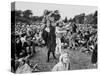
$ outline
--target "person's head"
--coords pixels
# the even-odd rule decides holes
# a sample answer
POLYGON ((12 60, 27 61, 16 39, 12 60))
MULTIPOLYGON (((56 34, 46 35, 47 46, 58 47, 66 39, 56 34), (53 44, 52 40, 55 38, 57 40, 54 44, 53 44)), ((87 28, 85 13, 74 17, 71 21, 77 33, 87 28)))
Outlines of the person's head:
POLYGON ((85 31, 85 35, 88 35, 87 31, 86 33, 85 31))
POLYGON ((27 43, 29 41, 31 41, 31 36, 27 36, 26 39, 27 43))
POLYGON ((53 21, 56 19, 54 18, 55 14, 53 12, 50 16, 50 21, 54 22, 53 21))
POLYGON ((53 23, 54 21, 54 17, 51 17, 50 19, 53 23))
POLYGON ((64 25, 62 21, 59 22, 59 27, 63 27, 63 25, 64 25))
POLYGON ((50 20, 47 20, 46 24, 48 28, 50 25, 50 20))
POLYGON ((62 61, 60 62, 65 63, 69 62, 69 57, 68 53, 64 53, 63 55, 62 53, 59 59, 59 61, 62 61))

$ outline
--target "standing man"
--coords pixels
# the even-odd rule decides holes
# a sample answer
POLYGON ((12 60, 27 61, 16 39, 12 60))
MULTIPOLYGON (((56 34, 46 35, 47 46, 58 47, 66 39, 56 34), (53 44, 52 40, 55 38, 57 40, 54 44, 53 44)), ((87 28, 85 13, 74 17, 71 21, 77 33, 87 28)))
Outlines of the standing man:
POLYGON ((48 39, 47 44, 48 50, 47 57, 48 55, 47 62, 49 62, 50 53, 52 53, 52 54, 55 60, 56 58, 55 53, 56 41, 55 28, 52 24, 50 20, 49 22, 50 22, 49 30, 51 31, 48 33, 48 39))

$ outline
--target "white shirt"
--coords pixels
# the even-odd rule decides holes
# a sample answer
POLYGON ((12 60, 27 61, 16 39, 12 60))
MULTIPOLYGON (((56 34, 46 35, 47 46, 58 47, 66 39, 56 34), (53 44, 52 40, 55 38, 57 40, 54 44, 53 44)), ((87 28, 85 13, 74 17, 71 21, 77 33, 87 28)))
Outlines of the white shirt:
POLYGON ((58 62, 60 63, 56 64, 52 70, 53 71, 67 71, 69 66, 69 62, 66 63, 66 67, 62 62, 58 62))
POLYGON ((24 43, 25 41, 26 43, 26 41, 25 37, 21 37, 22 47, 24 43))
POLYGON ((50 32, 50 31, 49 27, 47 27, 44 29, 48 32, 50 32))
POLYGON ((17 74, 22 73, 32 73, 32 70, 29 65, 25 63, 23 66, 19 67, 18 68, 16 72, 17 74))

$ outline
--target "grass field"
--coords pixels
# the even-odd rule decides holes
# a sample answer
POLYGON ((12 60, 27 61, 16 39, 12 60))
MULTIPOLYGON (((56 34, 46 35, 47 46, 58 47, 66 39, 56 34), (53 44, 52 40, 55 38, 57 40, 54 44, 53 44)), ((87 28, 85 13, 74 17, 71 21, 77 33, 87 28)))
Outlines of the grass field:
MULTIPOLYGON (((96 66, 94 67, 91 63, 91 54, 89 54, 83 53, 78 50, 68 50, 69 54, 70 52, 70 58, 69 56, 71 63, 70 70, 74 70, 87 69, 95 69, 98 67, 96 66)), ((59 59, 59 57, 57 57, 58 59, 57 60, 53 59, 52 54, 50 56, 50 62, 46 62, 47 58, 47 48, 46 47, 40 48, 42 47, 36 47, 36 51, 37 53, 32 57, 31 58, 30 63, 34 64, 33 65, 37 64, 40 71, 40 72, 51 71, 51 70, 54 66, 54 65, 58 63, 59 59)))

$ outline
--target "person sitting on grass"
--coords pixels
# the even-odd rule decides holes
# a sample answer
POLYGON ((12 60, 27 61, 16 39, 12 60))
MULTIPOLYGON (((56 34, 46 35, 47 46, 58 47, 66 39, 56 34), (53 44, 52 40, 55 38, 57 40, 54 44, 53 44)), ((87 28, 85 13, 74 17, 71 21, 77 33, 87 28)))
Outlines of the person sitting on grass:
POLYGON ((68 53, 65 53, 61 55, 59 59, 59 62, 53 67, 52 71, 66 71, 70 69, 70 62, 68 53))

